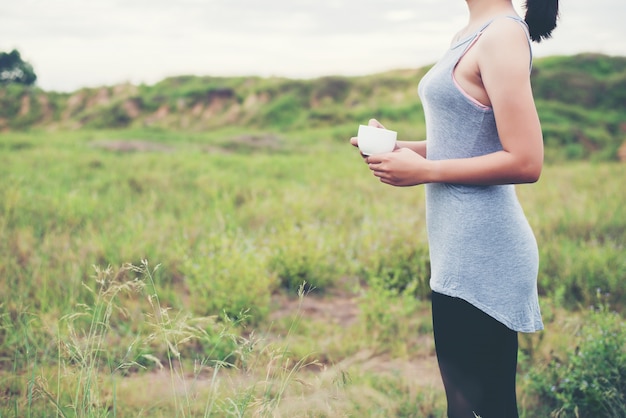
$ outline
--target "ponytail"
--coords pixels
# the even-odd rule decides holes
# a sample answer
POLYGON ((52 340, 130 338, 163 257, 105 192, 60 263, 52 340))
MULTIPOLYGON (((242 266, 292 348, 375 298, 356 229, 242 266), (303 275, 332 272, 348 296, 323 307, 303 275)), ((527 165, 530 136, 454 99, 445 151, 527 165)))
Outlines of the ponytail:
POLYGON ((536 42, 539 42, 544 39, 550 38, 553 30, 556 27, 559 14, 558 0, 526 0, 525 6, 526 10, 525 21, 528 25, 531 39, 536 42))

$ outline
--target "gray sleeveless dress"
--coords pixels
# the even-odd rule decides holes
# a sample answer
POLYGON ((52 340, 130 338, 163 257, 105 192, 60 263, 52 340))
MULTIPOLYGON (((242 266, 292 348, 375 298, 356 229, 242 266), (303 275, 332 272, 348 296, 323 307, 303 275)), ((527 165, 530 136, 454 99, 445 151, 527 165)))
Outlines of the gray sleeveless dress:
MULTIPOLYGON (((518 200, 514 185, 479 186, 441 183, 426 184, 426 214, 431 263, 430 287, 433 291, 465 300, 515 331, 532 332, 543 329, 537 294, 538 254, 536 240, 518 200)), ((453 71, 457 63, 489 24, 476 33, 455 43, 420 82, 418 91, 423 104, 427 129, 427 159, 434 160, 474 157, 502 150, 496 127, 493 109, 479 104, 462 92, 453 79, 453 71)), ((518 17, 509 17, 524 24, 518 17)))

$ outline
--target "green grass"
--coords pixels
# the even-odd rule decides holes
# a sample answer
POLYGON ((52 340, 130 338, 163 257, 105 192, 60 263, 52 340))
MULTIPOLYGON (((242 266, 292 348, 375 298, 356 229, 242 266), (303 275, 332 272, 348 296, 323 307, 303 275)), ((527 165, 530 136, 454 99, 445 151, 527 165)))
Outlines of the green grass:
MULTIPOLYGON (((368 369, 366 359, 394 358, 409 362, 432 356, 428 306, 428 260, 422 188, 391 188, 376 181, 348 141, 353 127, 341 126, 303 132, 249 132, 233 128, 203 133, 173 132, 153 129, 4 133, 0 136, 0 346, 0 416, 301 416, 444 416, 441 391, 416 384, 412 376, 390 374, 381 367, 368 369), (285 294, 292 299, 331 296, 346 292, 356 299, 361 314, 349 327, 304 317, 300 311, 279 321, 273 317, 277 295, 285 294), (158 144, 162 148, 132 153, 101 148, 112 140, 158 144)), ((583 322, 600 289, 612 309, 622 312, 626 298, 626 259, 623 255, 626 237, 626 165, 611 163, 570 163, 546 166, 540 183, 518 187, 518 193, 537 236, 542 257, 539 286, 548 331, 522 340, 522 349, 529 360, 521 366, 527 370, 571 349, 571 334, 562 325, 568 318, 583 322)), ((531 418, 536 397, 522 403, 531 418)), ((419 138, 420 128, 399 131, 419 138)))

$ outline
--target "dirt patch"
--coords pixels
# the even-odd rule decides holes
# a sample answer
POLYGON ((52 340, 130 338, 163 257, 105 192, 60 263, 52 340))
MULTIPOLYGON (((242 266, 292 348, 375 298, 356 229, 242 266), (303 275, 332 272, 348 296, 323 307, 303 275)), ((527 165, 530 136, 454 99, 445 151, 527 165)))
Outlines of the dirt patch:
POLYGON ((145 140, 99 140, 91 143, 91 146, 109 151, 125 153, 134 152, 173 152, 175 148, 162 144, 160 144, 145 140))
POLYGON ((279 136, 272 134, 260 134, 256 135, 241 135, 229 138, 217 145, 206 146, 203 151, 211 153, 221 152, 244 153, 266 152, 271 153, 280 152, 284 150, 285 146, 284 142, 279 136))
POLYGON ((336 293, 331 295, 319 296, 309 295, 302 298, 289 297, 284 295, 275 295, 272 300, 272 305, 276 307, 274 311, 270 314, 270 320, 275 321, 287 317, 298 315, 307 320, 317 320, 333 324, 340 327, 347 327, 352 325, 357 322, 359 314, 359 309, 356 296, 348 293, 336 293))

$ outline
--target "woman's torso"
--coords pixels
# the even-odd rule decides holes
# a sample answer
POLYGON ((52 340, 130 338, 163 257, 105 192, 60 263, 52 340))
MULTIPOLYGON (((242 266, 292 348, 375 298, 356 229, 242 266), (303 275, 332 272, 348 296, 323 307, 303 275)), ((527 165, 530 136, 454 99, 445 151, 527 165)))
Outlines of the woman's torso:
MULTIPOLYGON (((431 260, 431 288, 437 292, 465 299, 514 330, 528 332, 539 330, 543 327, 538 305, 536 285, 538 266, 538 253, 535 238, 518 201, 514 185, 480 186, 437 183, 426 185, 426 200, 427 222, 431 260)), ((487 23, 480 31, 453 44, 444 56, 422 79, 419 86, 419 92, 424 108, 427 130, 427 158, 433 160, 468 158, 488 154, 502 150, 493 109, 482 105, 463 91, 454 79, 455 66, 488 25, 487 23)))

